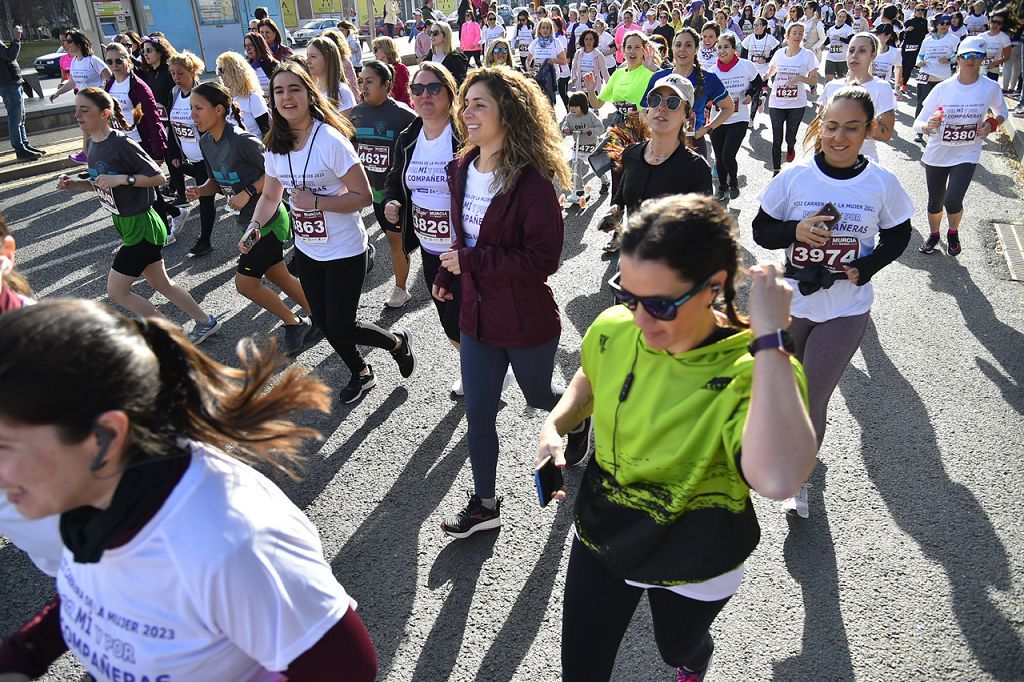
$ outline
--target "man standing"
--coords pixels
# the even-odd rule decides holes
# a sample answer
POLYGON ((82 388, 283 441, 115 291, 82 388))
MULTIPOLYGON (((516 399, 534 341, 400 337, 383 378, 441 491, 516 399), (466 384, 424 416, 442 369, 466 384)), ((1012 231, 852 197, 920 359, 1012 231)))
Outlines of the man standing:
POLYGON ((422 8, 422 12, 423 18, 425 22, 434 22, 433 7, 433 0, 425 0, 424 4, 422 8))
POLYGON ((47 153, 29 145, 25 124, 24 95, 22 87, 23 80, 17 59, 21 49, 22 26, 14 26, 13 40, 10 46, 0 41, 0 94, 7 112, 10 142, 15 150, 18 159, 26 161, 34 160, 47 153))
POLYGON ((384 24, 385 34, 389 37, 393 38, 397 37, 396 26, 398 20, 399 8, 397 0, 386 0, 384 8, 384 24))

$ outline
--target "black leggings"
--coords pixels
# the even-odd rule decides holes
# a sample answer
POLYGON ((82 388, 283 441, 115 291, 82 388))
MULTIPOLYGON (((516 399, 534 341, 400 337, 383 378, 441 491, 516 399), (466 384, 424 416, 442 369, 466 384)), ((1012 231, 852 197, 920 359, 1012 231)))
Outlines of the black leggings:
POLYGON ((928 193, 927 210, 929 214, 939 214, 945 209, 947 215, 960 213, 963 209, 963 201, 976 169, 976 164, 970 163, 962 163, 951 167, 942 167, 925 165, 927 189, 928 193))
MULTIPOLYGON (((460 342, 460 334, 459 321, 461 305, 461 287, 459 278, 454 278, 449 290, 453 298, 448 301, 439 301, 431 295, 431 299, 435 305, 445 334, 452 342, 460 342)), ((421 248, 422 264, 423 275, 428 291, 431 291, 436 276, 440 268, 440 256, 427 252, 421 248)))
MULTIPOLYGON (((578 539, 573 539, 564 592, 561 656, 564 682, 596 682, 610 679, 619 646, 644 590, 630 585, 608 572, 578 539)), ((685 597, 667 589, 654 588, 647 590, 654 627, 655 640, 662 658, 668 665, 698 671, 706 666, 715 646, 708 629, 729 598, 706 602, 685 597)))
POLYGON ((783 136, 788 150, 795 150, 798 130, 805 111, 805 107, 790 108, 786 109, 769 107, 769 112, 772 128, 772 153, 773 171, 781 168, 783 136))
POLYGON ((719 184, 724 187, 729 186, 734 187, 738 186, 738 171, 737 154, 745 137, 748 127, 748 122, 743 121, 730 124, 724 124, 710 131, 711 142, 714 150, 719 184))
POLYGON ((569 77, 559 78, 557 84, 558 95, 567 111, 569 106, 568 101, 568 86, 570 78, 569 77))
MULTIPOLYGON (((206 242, 210 241, 213 226, 216 218, 215 195, 201 196, 199 200, 201 226, 200 241, 206 242)), ((205 162, 201 161, 192 163, 183 159, 180 168, 183 174, 195 179, 197 186, 203 185, 209 178, 205 162)))
POLYGON ((482 55, 482 50, 475 50, 473 51, 465 51, 464 53, 468 59, 474 60, 477 67, 482 67, 482 61, 481 59, 482 55))
POLYGON ((919 53, 919 50, 909 51, 904 50, 902 53, 902 82, 898 85, 905 86, 910 79, 914 68, 915 68, 919 53))
POLYGON ((923 104, 927 97, 938 83, 939 82, 934 82, 924 83, 918 82, 917 87, 917 98, 916 103, 915 118, 920 115, 923 107, 923 104))
POLYGON ((311 258, 296 247, 295 256, 299 279, 309 304, 311 318, 323 332, 332 347, 353 374, 358 373, 366 366, 355 344, 391 350, 399 343, 395 335, 372 324, 360 322, 356 318, 361 292, 366 272, 366 253, 328 261, 318 261, 311 258))

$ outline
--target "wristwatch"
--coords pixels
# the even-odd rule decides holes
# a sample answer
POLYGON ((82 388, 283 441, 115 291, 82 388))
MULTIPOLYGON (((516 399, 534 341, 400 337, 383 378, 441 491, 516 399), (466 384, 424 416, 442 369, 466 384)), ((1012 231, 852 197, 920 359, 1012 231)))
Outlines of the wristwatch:
POLYGON ((256 186, 249 184, 251 185, 247 185, 244 189, 250 196, 251 197, 255 197, 258 193, 255 187, 256 186))
POLYGON ((136 182, 136 176, 134 175, 128 175, 126 179, 127 185, 127 186, 132 187, 134 187, 136 182))
POLYGON ((786 330, 777 330, 776 332, 755 338, 748 346, 749 352, 754 355, 763 350, 770 349, 778 350, 786 354, 791 356, 795 354, 795 344, 791 335, 786 330))

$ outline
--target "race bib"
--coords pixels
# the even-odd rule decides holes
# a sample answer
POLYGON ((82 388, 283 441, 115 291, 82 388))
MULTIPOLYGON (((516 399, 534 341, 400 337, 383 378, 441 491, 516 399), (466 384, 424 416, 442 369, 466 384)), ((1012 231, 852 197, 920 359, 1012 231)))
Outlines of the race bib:
POLYGON ((829 54, 839 54, 843 52, 845 46, 841 43, 830 43, 829 48, 829 54))
POLYGON ((776 98, 783 100, 791 100, 799 98, 799 84, 792 84, 786 83, 779 85, 776 89, 776 98))
POLYGON ((94 183, 94 185, 101 207, 114 215, 120 215, 113 193, 113 189, 111 188, 103 189, 94 183))
POLYGON ((615 107, 618 112, 624 116, 627 116, 634 113, 638 111, 638 109, 636 105, 630 102, 622 101, 615 103, 615 107))
POLYGON ((592 144, 580 144, 578 147, 578 154, 582 156, 588 156, 596 151, 596 145, 592 144))
POLYGON ((740 110, 740 100, 736 97, 731 97, 734 107, 734 112, 739 112, 740 110))
POLYGON ((990 58, 984 58, 982 62, 982 67, 987 69, 993 60, 990 58))
POLYGON ((168 116, 166 108, 158 102, 155 106, 157 115, 161 120, 167 120, 168 116))
POLYGON ((751 61, 756 64, 766 64, 767 62, 766 58, 762 55, 755 55, 751 57, 751 61))
POLYGON ((310 210, 306 211, 292 208, 291 212, 293 233, 295 237, 309 243, 326 243, 329 238, 326 219, 322 210, 310 210))
POLYGON ((433 246, 445 248, 451 245, 450 212, 444 209, 424 209, 413 203, 412 210, 413 227, 420 242, 433 246))
POLYGON ((921 45, 917 44, 904 44, 903 50, 909 52, 914 52, 919 51, 921 45))
POLYGON ((172 130, 179 140, 189 142, 197 142, 197 140, 194 127, 186 123, 177 121, 171 121, 172 130))
POLYGON ((952 146, 964 146, 972 144, 975 140, 977 135, 977 124, 950 124, 948 123, 943 125, 940 141, 943 145, 952 146))
POLYGON ((385 173, 390 169, 391 163, 390 157, 391 151, 390 146, 377 144, 360 143, 358 151, 359 158, 367 172, 385 173))
POLYGON ((855 237, 833 236, 821 247, 815 247, 802 242, 797 242, 793 247, 790 263, 797 268, 803 268, 815 265, 821 265, 834 272, 840 272, 848 269, 848 264, 855 260, 859 257, 859 240, 855 237))

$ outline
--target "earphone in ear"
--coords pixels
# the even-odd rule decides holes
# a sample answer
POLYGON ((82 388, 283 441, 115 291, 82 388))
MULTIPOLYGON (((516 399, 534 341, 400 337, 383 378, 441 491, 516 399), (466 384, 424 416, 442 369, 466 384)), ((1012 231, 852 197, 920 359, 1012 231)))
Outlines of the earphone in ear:
POLYGON ((721 285, 715 284, 710 287, 710 288, 712 292, 716 294, 716 295, 720 293, 722 288, 721 285))
POLYGON ((95 472, 102 468, 105 464, 105 458, 115 435, 110 429, 98 425, 94 427, 94 433, 100 445, 99 449, 90 467, 90 472, 95 472))

